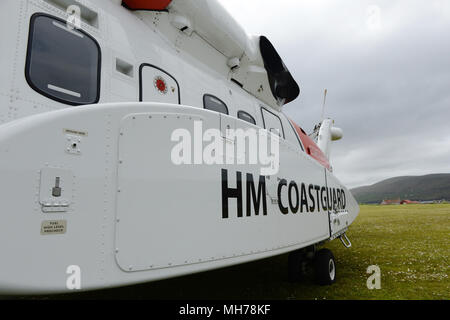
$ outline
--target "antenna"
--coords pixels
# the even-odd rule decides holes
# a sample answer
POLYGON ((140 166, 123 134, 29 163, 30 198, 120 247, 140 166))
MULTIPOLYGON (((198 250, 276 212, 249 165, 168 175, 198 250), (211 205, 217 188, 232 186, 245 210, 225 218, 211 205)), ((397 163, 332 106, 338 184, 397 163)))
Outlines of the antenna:
POLYGON ((312 139, 316 141, 316 144, 318 141, 320 128, 324 122, 325 118, 325 114, 326 100, 328 91, 326 88, 324 91, 324 97, 322 111, 321 122, 314 127, 313 132, 309 135, 312 139))
POLYGON ((324 94, 324 98, 322 112, 322 122, 325 118, 325 112, 326 102, 327 94, 328 90, 326 89, 325 88, 324 94))

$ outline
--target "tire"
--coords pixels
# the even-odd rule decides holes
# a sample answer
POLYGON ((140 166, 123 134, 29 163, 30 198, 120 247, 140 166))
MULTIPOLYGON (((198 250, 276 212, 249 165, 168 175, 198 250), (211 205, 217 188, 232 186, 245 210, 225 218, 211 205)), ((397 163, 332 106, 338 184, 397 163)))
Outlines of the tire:
POLYGON ((303 253, 299 251, 294 251, 289 254, 288 259, 288 278, 290 282, 296 282, 300 281, 303 277, 303 272, 302 268, 303 260, 303 253))
POLYGON ((316 282, 320 285, 330 285, 336 282, 336 265, 333 253, 328 249, 321 249, 316 253, 315 260, 315 270, 316 282))

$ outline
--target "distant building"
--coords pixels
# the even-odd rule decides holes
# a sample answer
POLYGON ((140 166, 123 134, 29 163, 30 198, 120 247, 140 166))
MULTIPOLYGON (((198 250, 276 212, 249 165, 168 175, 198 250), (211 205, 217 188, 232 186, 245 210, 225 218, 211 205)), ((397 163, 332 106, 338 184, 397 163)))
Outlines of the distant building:
POLYGON ((403 200, 402 200, 400 204, 420 204, 420 203, 419 201, 403 200))
POLYGON ((406 199, 404 200, 399 199, 395 199, 393 200, 384 200, 379 204, 382 205, 396 205, 415 204, 439 204, 446 203, 446 200, 440 200, 420 201, 415 201, 406 199))
POLYGON ((444 200, 433 200, 431 201, 422 201, 419 203, 424 204, 441 204, 447 202, 444 200))
POLYGON ((381 205, 400 205, 401 203, 401 199, 396 199, 398 200, 383 200, 381 203, 381 205))

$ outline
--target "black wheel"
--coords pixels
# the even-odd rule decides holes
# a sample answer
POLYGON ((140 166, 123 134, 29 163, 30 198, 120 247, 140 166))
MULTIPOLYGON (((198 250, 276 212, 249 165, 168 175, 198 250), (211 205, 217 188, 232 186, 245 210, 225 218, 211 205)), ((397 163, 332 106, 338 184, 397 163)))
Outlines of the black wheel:
POLYGON ((336 280, 336 266, 334 256, 330 249, 321 249, 316 253, 315 260, 315 272, 316 280, 319 285, 329 285, 333 284, 336 280))
POLYGON ((289 254, 288 259, 288 278, 290 282, 295 282, 300 281, 303 277, 303 266, 304 260, 303 253, 299 251, 294 251, 289 254))

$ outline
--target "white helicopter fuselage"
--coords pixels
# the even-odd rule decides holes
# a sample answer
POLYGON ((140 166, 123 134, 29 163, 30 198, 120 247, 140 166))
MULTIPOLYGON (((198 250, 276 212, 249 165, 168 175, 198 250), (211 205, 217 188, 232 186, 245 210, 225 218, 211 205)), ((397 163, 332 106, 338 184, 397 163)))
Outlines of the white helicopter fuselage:
MULTIPOLYGON (((0 68, 0 217, 0 252, 3 260, 0 269, 0 294, 67 293, 73 269, 80 271, 82 291, 127 285, 179 276, 247 262, 289 252, 337 238, 343 234, 358 215, 359 207, 352 195, 338 180, 327 165, 313 157, 304 137, 294 124, 282 113, 280 99, 274 98, 257 43, 258 38, 247 37, 215 1, 173 1, 166 11, 133 11, 122 6, 120 0, 3 0, 0 4, 0 68), (261 175, 260 166, 252 164, 203 164, 179 165, 170 160, 174 145, 173 132, 182 127, 193 133, 200 122, 203 131, 210 129, 277 129, 280 135, 278 171, 272 175, 261 175), (71 6, 79 7, 81 20, 80 30, 66 24, 71 6)), ((222 136, 225 145, 237 142, 222 136)))

